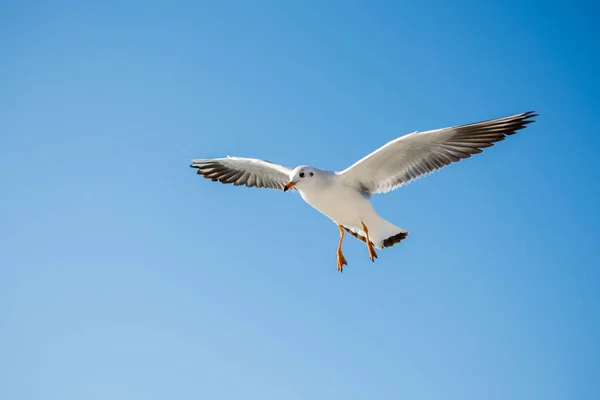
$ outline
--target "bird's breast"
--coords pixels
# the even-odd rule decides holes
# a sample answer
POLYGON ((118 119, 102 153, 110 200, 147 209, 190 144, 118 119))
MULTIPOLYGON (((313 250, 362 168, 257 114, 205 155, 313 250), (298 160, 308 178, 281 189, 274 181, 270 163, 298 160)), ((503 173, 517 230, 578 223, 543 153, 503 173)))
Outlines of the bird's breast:
POLYGON ((357 219, 360 219, 361 210, 371 205, 357 190, 340 185, 332 185, 324 188, 312 188, 308 190, 299 190, 304 201, 320 212, 339 224, 346 225, 351 225, 356 224, 357 219))

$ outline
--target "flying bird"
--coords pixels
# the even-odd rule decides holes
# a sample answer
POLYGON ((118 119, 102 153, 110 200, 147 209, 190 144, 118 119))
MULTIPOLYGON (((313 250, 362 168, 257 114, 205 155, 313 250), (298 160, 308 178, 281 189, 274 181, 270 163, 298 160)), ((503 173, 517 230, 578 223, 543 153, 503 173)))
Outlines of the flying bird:
POLYGON ((197 173, 213 181, 260 188, 267 188, 283 191, 297 191, 308 204, 332 220, 338 227, 340 236, 337 249, 337 268, 340 273, 347 262, 342 252, 342 242, 346 231, 366 244, 371 261, 378 257, 375 248, 380 249, 391 247, 405 239, 409 232, 389 222, 378 215, 370 202, 370 197, 374 194, 390 192, 420 177, 478 153, 522 129, 529 123, 534 122, 535 112, 532 111, 471 124, 421 132, 416 131, 393 140, 363 158, 341 172, 330 171, 303 165, 293 169, 264 160, 249 158, 231 157, 211 159, 194 159, 190 167, 197 169, 197 173))

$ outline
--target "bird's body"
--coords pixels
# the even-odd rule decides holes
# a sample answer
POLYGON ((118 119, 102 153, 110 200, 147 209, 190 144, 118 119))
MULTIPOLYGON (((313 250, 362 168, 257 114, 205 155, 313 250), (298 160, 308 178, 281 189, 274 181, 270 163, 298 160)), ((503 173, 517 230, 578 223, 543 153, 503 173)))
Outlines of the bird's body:
POLYGON ((297 189, 304 201, 315 209, 329 218, 335 223, 354 233, 365 236, 362 227, 362 222, 368 227, 371 241, 376 248, 383 249, 385 240, 393 236, 406 231, 381 218, 374 209, 368 197, 353 187, 346 185, 339 175, 332 171, 319 170, 306 166, 315 172, 310 185, 306 185, 297 189))
POLYGON ((263 187, 285 191, 298 191, 306 203, 328 217, 337 224, 340 232, 337 254, 339 272, 346 263, 340 247, 346 231, 367 244, 371 261, 378 256, 373 247, 381 249, 393 246, 407 237, 408 232, 380 217, 373 208, 369 198, 374 194, 390 192, 420 177, 478 153, 522 129, 533 120, 534 112, 527 112, 506 117, 470 124, 422 132, 416 132, 394 139, 341 172, 322 170, 306 166, 300 166, 293 169, 259 159, 233 157, 193 160, 191 167, 198 169, 198 173, 211 180, 251 187, 263 187))

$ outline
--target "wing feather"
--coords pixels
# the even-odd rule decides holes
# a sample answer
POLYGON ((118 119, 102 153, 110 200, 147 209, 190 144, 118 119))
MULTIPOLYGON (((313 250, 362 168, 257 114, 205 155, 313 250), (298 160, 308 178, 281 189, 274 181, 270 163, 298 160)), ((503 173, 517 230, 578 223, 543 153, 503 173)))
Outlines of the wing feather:
POLYGON ((535 112, 527 112, 519 114, 471 124, 440 129, 423 132, 414 132, 391 141, 338 174, 346 184, 357 187, 367 194, 384 193, 393 190, 422 176, 483 151, 482 149, 489 147, 522 129, 528 124, 534 122, 535 112))
POLYGON ((250 158, 230 157, 225 158, 207 159, 198 159, 192 160, 190 167, 197 169, 197 173, 208 179, 226 184, 232 183, 236 186, 245 185, 248 187, 268 188, 283 191, 284 186, 288 182, 291 169, 287 167, 263 160, 250 158))

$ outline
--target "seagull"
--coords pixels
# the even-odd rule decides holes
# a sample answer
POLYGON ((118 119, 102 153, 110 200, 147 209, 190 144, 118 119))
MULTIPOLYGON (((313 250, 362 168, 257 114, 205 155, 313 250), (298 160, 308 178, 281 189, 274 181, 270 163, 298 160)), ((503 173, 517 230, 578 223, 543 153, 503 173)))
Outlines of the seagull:
POLYGON ((378 258, 375 248, 382 249, 394 246, 406 238, 409 232, 389 222, 378 215, 370 202, 370 197, 374 194, 390 192, 418 178, 476 154, 524 128, 538 115, 533 110, 515 115, 469 124, 421 132, 417 131, 394 139, 355 163, 341 172, 320 169, 305 165, 299 166, 293 169, 261 159, 232 157, 209 159, 193 159, 190 167, 197 169, 197 173, 208 179, 226 184, 232 183, 236 186, 267 188, 283 191, 298 192, 306 203, 329 218, 337 225, 340 235, 337 250, 337 268, 341 273, 347 262, 342 252, 342 243, 346 231, 366 244, 371 262, 378 258))

